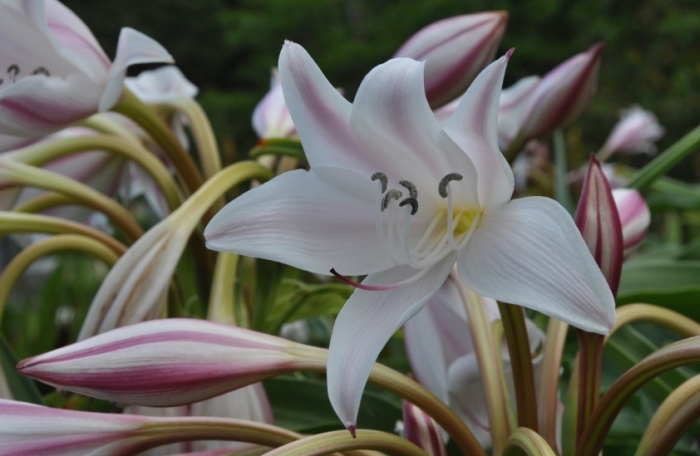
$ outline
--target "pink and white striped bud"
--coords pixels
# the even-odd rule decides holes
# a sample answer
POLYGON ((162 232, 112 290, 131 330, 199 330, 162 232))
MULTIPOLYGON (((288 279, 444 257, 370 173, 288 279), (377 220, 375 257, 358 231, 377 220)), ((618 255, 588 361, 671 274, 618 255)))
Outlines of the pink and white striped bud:
POLYGON ((16 369, 22 374, 63 389, 124 404, 151 406, 174 406, 198 402, 236 389, 284 372, 294 371, 314 360, 325 363, 325 354, 323 350, 298 344, 281 338, 227 325, 191 319, 167 319, 146 322, 120 328, 21 362, 16 369))
POLYGON ((588 171, 585 178, 581 195, 575 216, 575 222, 592 254, 604 275, 614 295, 616 295, 620 279, 623 256, 623 241, 622 228, 616 204, 609 184, 596 157, 591 155, 588 171))
POLYGON ((656 152, 656 147, 654 143, 664 135, 665 131, 653 113, 645 110, 638 106, 634 105, 628 109, 622 111, 620 121, 616 124, 606 142, 599 153, 601 160, 616 152, 631 154, 642 153, 652 154, 656 152))
POLYGON ((425 451, 428 456, 447 456, 445 445, 442 436, 442 431, 432 418, 424 412, 418 407, 407 401, 403 401, 403 437, 416 445, 425 451))
POLYGON ((640 245, 643 240, 651 220, 651 216, 649 208, 639 192, 633 189, 617 189, 612 191, 612 195, 614 199, 620 219, 624 249, 624 258, 628 257, 640 245))
POLYGON ((603 43, 598 43, 585 52, 578 54, 561 64, 541 78, 529 77, 520 81, 510 88, 503 91, 499 107, 499 142, 502 149, 506 149, 514 141, 520 142, 543 135, 568 124, 586 108, 596 93, 599 66, 603 43))
POLYGON ((285 101, 277 70, 273 68, 271 82, 271 89, 258 104, 254 111, 252 119, 252 125, 260 140, 272 139, 295 138, 297 137, 296 129, 293 122, 285 101))
POLYGON ((425 89, 428 100, 432 108, 440 107, 462 95, 476 77, 492 60, 505 31, 508 18, 507 12, 497 11, 457 16, 439 21, 425 27, 408 39, 395 54, 394 57, 407 57, 420 61, 425 61, 425 89))

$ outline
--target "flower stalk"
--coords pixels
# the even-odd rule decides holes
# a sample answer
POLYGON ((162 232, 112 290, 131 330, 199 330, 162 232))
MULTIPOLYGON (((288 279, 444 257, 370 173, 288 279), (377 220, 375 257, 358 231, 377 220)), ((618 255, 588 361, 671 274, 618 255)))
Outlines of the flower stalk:
POLYGON ((540 433, 553 449, 557 447, 557 421, 558 415, 560 370, 566 337, 569 325, 555 318, 550 318, 548 324, 543 351, 542 371, 539 384, 538 395, 539 429, 540 433))
POLYGON ((579 344, 578 361, 579 391, 578 395, 577 418, 577 441, 580 442, 580 438, 585 428, 589 418, 592 414, 600 398, 600 384, 602 369, 602 359, 603 345, 605 337, 601 335, 587 332, 581 330, 577 330, 579 344))
POLYGON ((303 438, 266 453, 266 456, 321 456, 336 452, 366 449, 387 452, 399 456, 428 456, 425 452, 409 441, 392 434, 373 430, 357 430, 355 437, 344 431, 334 431, 315 435, 303 438))
POLYGON ((534 430, 522 427, 517 429, 509 438, 504 449, 503 456, 556 456, 556 453, 543 437, 534 430))

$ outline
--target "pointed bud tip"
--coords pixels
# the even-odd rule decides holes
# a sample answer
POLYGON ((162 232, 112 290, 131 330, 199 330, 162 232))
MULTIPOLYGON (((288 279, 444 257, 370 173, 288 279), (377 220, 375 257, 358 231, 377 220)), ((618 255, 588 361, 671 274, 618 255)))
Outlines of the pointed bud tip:
POLYGON ((512 48, 508 50, 505 55, 506 59, 509 60, 511 58, 515 51, 515 48, 512 48))
POLYGON ((353 425, 349 425, 347 428, 351 435, 352 435, 353 439, 356 439, 356 427, 353 425))
POLYGON ((605 43, 601 41, 593 45, 588 51, 590 53, 594 56, 596 57, 600 55, 605 47, 605 43))

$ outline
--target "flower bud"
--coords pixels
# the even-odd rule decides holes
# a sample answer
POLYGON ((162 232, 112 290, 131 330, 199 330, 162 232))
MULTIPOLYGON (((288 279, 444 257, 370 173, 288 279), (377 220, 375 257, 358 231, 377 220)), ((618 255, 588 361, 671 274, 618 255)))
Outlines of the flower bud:
POLYGON ((62 348, 20 362, 16 369, 22 374, 63 389, 124 404, 152 406, 174 406, 201 401, 281 373, 295 370, 318 354, 325 363, 322 350, 305 346, 277 337, 235 327, 205 321, 184 319, 167 319, 151 321, 119 328, 62 348))
POLYGON ((598 43, 585 52, 578 54, 564 62, 541 78, 531 77, 523 79, 510 88, 503 91, 499 108, 499 141, 502 148, 506 149, 515 139, 519 143, 531 138, 546 134, 571 122, 591 101, 596 91, 599 66, 603 43, 598 43))
POLYGON ((592 154, 575 217, 575 222, 592 254, 604 275, 614 295, 617 293, 620 277, 623 258, 623 239, 620 218, 609 184, 596 157, 592 154))
POLYGON ((404 438, 410 441, 426 452, 427 456, 447 456, 441 430, 432 418, 416 406, 409 402, 403 400, 403 434, 404 438))
POLYGON ((664 135, 664 128, 659 124, 655 115, 651 112, 647 111, 636 105, 630 108, 622 111, 620 121, 616 124, 598 156, 602 159, 616 152, 629 153, 627 154, 642 153, 652 154, 657 151, 654 143, 664 135))
POLYGON ((425 84, 426 94, 431 107, 437 108, 462 95, 476 77, 492 60, 504 33, 508 17, 506 12, 499 11, 457 16, 436 22, 423 28, 406 41, 393 57, 406 57, 425 62, 425 84))
POLYGON ((641 243, 643 240, 650 222, 651 217, 649 208, 639 192, 633 189, 617 189, 612 191, 612 195, 614 199, 620 219, 624 249, 624 257, 628 257, 641 243))
POLYGON ((252 124, 256 133, 261 140, 273 138, 296 138, 296 130, 284 99, 282 89, 277 71, 273 69, 271 81, 271 89, 258 104, 254 111, 252 119, 252 124))

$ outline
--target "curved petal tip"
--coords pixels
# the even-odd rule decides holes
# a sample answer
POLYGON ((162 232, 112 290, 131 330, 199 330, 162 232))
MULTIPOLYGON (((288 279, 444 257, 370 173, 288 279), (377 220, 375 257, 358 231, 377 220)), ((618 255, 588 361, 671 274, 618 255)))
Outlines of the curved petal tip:
POLYGON ((356 439, 356 427, 353 425, 348 425, 347 428, 351 435, 352 435, 353 439, 356 439))

